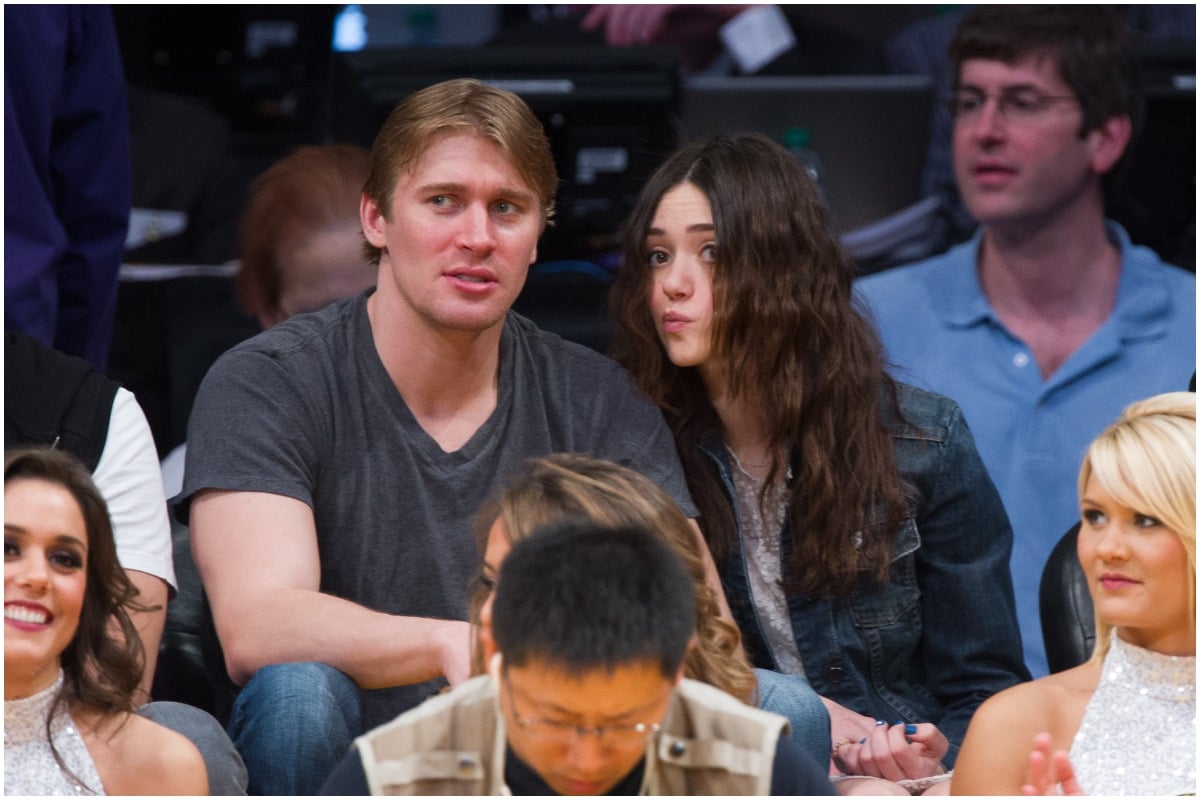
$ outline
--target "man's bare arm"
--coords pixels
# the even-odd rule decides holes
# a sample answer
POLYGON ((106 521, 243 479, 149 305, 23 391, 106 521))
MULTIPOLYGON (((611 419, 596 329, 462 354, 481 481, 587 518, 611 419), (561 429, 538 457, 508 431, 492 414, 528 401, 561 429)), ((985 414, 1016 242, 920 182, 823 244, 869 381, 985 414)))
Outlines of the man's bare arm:
POLYGON ((469 676, 469 627, 467 622, 396 616, 374 611, 355 603, 319 592, 320 567, 315 525, 311 509, 301 501, 275 494, 208 490, 197 494, 191 505, 191 540, 194 559, 210 602, 231 679, 241 686, 260 668, 270 664, 309 661, 323 662, 349 675, 361 688, 377 688, 416 683, 443 675, 453 684, 469 676))
POLYGON ((126 574, 139 591, 136 601, 144 605, 149 606, 151 610, 131 614, 131 619, 136 627, 145 652, 145 665, 136 702, 140 704, 149 701, 162 636, 166 619, 169 587, 162 578, 137 570, 126 570, 126 574))

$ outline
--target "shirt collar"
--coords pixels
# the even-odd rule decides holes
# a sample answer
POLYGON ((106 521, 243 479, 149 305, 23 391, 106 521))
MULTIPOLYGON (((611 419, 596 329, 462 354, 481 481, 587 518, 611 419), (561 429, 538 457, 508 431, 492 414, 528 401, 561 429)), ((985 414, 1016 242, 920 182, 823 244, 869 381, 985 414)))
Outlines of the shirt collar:
MULTIPOLYGON (((1156 336, 1161 332, 1170 304, 1170 288, 1145 266, 1156 258, 1144 248, 1133 246, 1126 231, 1116 222, 1109 220, 1105 223, 1106 235, 1121 253, 1121 268, 1116 305, 1110 318, 1124 337, 1156 336)), ((954 248, 947 256, 947 268, 930 276, 942 286, 935 294, 946 298, 941 310, 944 320, 950 327, 967 328, 989 320, 1000 323, 981 286, 978 267, 978 257, 983 231, 980 225, 970 240, 954 248)))
POLYGON ((947 256, 947 268, 932 276, 942 287, 934 294, 945 298, 941 311, 944 321, 951 327, 966 328, 996 318, 979 280, 978 265, 978 255, 982 239, 982 225, 969 240, 955 247, 947 256))

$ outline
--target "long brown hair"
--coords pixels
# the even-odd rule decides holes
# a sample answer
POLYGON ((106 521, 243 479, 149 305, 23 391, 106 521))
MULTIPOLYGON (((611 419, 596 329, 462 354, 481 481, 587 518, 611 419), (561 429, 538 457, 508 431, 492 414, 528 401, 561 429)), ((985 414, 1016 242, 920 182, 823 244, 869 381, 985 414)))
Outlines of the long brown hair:
MULTIPOLYGON (((660 534, 681 557, 695 585, 698 641, 685 658, 685 676, 718 687, 749 704, 756 701, 756 679, 740 647, 741 635, 736 626, 721 616, 717 598, 705 579, 705 569, 699 541, 680 508, 661 488, 640 473, 614 463, 580 454, 555 454, 530 460, 526 469, 505 486, 498 497, 479 511, 476 526, 481 553, 485 550, 488 531, 495 520, 500 518, 512 544, 529 536, 537 527, 566 519, 584 518, 615 527, 634 525, 646 527, 660 534)), ((481 581, 470 600, 471 619, 474 623, 492 588, 481 581)), ((483 672, 477 647, 472 661, 475 673, 483 672)))
MULTIPOLYGON (((50 723, 63 703, 70 709, 84 709, 105 715, 134 711, 134 694, 140 683, 145 661, 142 643, 129 611, 152 610, 136 601, 138 591, 118 562, 112 527, 106 503, 95 486, 87 469, 75 456, 61 450, 38 448, 10 451, 5 456, 5 487, 13 480, 31 479, 60 486, 69 492, 79 506, 87 530, 86 584, 78 629, 60 657, 64 683, 47 720, 47 738, 50 739, 50 723)), ((50 743, 61 768, 70 772, 50 743)))
POLYGON ((652 279, 646 237, 663 194, 682 183, 694 184, 710 202, 717 244, 713 278, 712 356, 732 398, 744 400, 763 397, 770 441, 788 452, 790 464, 773 464, 768 485, 790 466, 796 475, 789 488, 790 558, 784 569, 787 589, 808 594, 849 594, 864 580, 886 580, 891 540, 908 507, 888 433, 881 419, 880 402, 895 403, 895 386, 884 372, 881 344, 852 297, 853 266, 842 250, 812 181, 788 151, 759 134, 741 134, 695 142, 672 155, 647 182, 624 230, 623 264, 612 289, 612 313, 617 326, 612 355, 630 371, 641 390, 662 408, 672 428, 709 544, 718 559, 736 549, 737 531, 731 503, 700 443, 708 431, 720 430, 720 422, 696 368, 675 368, 658 338, 647 304, 652 279))

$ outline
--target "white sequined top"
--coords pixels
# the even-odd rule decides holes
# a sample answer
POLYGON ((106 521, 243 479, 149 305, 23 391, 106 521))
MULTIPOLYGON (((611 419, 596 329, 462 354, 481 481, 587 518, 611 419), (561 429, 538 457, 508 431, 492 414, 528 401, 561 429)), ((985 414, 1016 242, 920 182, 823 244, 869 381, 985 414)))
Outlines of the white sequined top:
POLYGON ((93 761, 72 719, 64 707, 60 706, 50 727, 54 747, 73 775, 66 774, 56 761, 46 734, 46 721, 55 698, 64 683, 61 670, 54 684, 28 698, 5 701, 4 748, 4 792, 5 796, 22 795, 88 795, 105 793, 93 761))
POLYGON ((1176 795, 1196 793, 1196 657, 1175 657, 1156 653, 1124 642, 1114 633, 1099 681, 1071 747, 1070 756, 1080 786, 1087 795, 1176 795))

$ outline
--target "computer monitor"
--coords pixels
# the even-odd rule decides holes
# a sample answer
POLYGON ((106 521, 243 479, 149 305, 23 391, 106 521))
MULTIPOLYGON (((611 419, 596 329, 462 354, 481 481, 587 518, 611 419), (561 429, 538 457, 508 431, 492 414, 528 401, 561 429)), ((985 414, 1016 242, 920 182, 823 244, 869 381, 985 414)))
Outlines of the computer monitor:
POLYGON ((923 76, 893 75, 867 76, 834 76, 694 77, 685 82, 683 94, 683 136, 688 139, 747 131, 759 131, 782 144, 789 129, 805 128, 823 167, 822 181, 834 225, 842 233, 873 223, 915 203, 920 198, 920 178, 926 152, 934 92, 932 80, 923 76))

